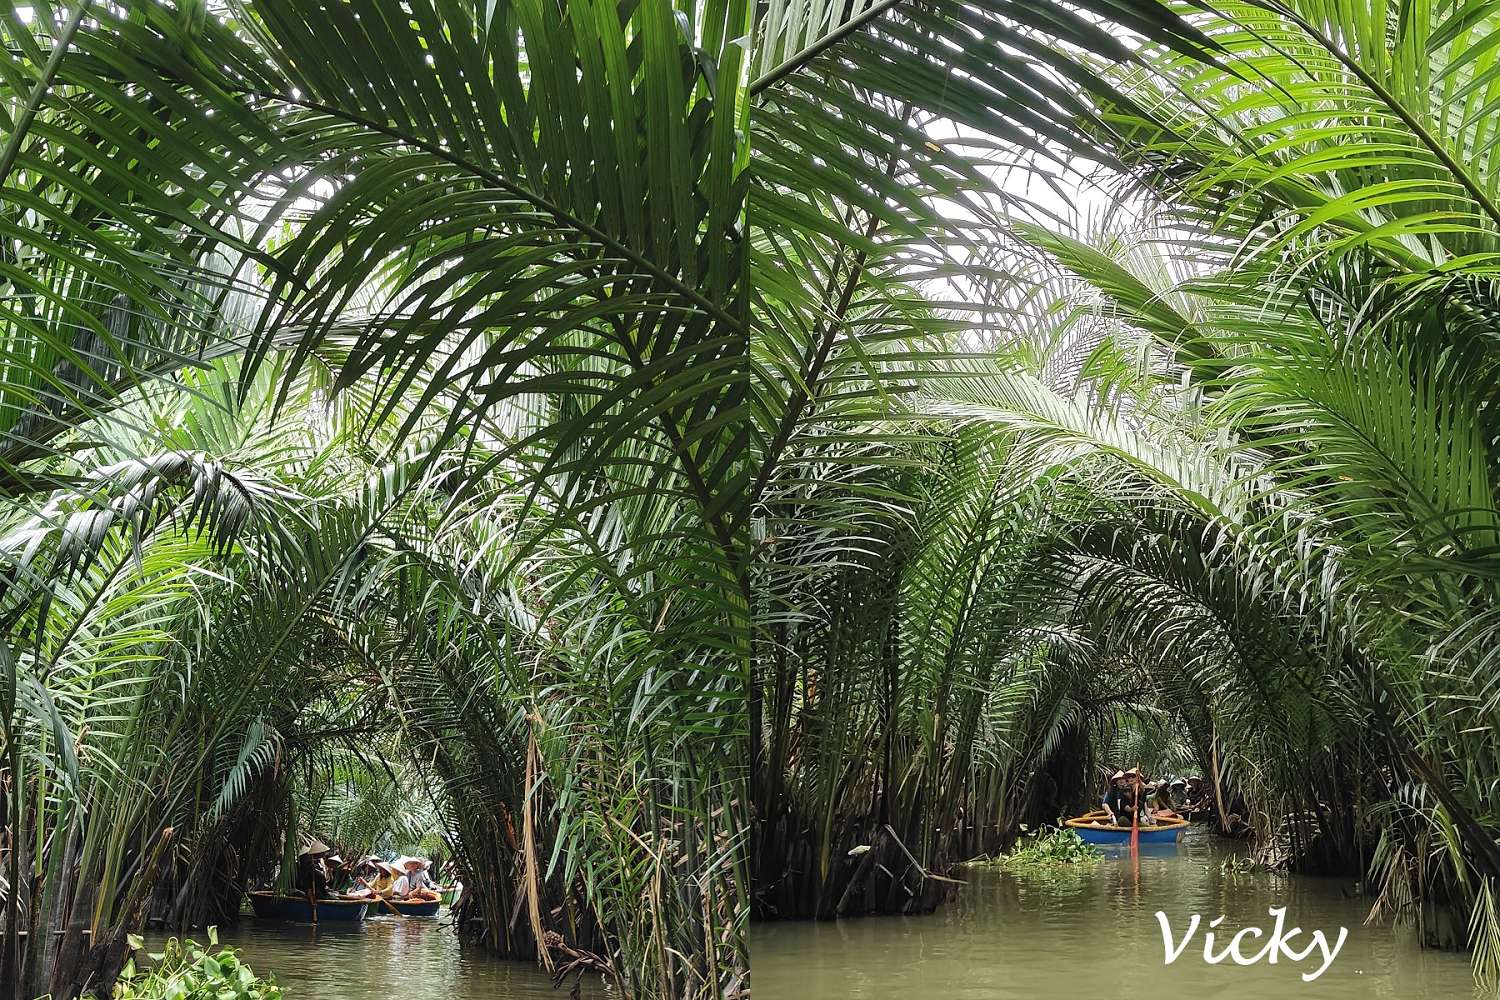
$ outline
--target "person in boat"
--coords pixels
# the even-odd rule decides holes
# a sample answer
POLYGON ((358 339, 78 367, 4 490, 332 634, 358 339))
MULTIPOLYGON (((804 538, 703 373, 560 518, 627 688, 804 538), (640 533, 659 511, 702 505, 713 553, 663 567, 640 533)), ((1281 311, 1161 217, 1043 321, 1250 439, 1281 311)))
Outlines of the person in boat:
POLYGON ((1205 810, 1211 805, 1207 796, 1207 787, 1204 779, 1198 776, 1192 776, 1187 781, 1185 791, 1185 800, 1182 811, 1187 814, 1205 810))
POLYGON ((1184 808, 1187 801, 1187 780, 1182 777, 1174 777, 1166 786, 1169 807, 1175 811, 1180 811, 1184 808))
POLYGON ((296 893, 301 896, 320 898, 328 898, 334 895, 332 885, 334 865, 341 861, 336 851, 314 837, 300 851, 297 861, 294 882, 296 893))
POLYGON ((372 886, 372 895, 382 898, 390 899, 397 897, 397 886, 402 874, 399 868, 394 864, 382 861, 377 863, 378 875, 372 886))
POLYGON ((349 883, 342 893, 349 898, 364 898, 367 894, 367 883, 373 876, 373 870, 368 857, 356 861, 349 870, 349 883))
POLYGON ((1136 766, 1124 772, 1127 780, 1138 802, 1138 825, 1149 826, 1156 824, 1156 812, 1153 793, 1156 787, 1136 766))
POLYGON ((349 865, 338 852, 334 851, 323 859, 329 887, 329 896, 342 896, 351 883, 351 874, 349 865))
POLYGON ((1103 799, 1103 807, 1108 815, 1110 824, 1117 826, 1129 826, 1136 809, 1136 791, 1127 773, 1118 769, 1110 778, 1110 784, 1103 799))
POLYGON ((396 867, 371 856, 361 864, 362 873, 357 879, 357 888, 350 895, 359 898, 392 898, 395 894, 395 887, 400 872, 396 867))
POLYGON ((1134 823, 1140 826, 1154 825, 1155 819, 1148 797, 1149 784, 1139 769, 1134 767, 1128 770, 1118 771, 1111 777, 1111 784, 1103 803, 1113 826, 1128 827, 1134 823))
POLYGON ((375 866, 371 856, 366 856, 359 859, 354 865, 351 873, 352 877, 351 884, 345 894, 352 898, 366 898, 369 894, 369 885, 378 870, 375 866))
POLYGON ((441 899, 440 890, 427 871, 427 863, 417 858, 406 858, 402 865, 404 872, 396 881, 394 889, 396 897, 417 901, 435 901, 441 899))
POLYGON ((1178 812, 1174 809, 1174 799, 1173 786, 1164 779, 1150 786, 1150 794, 1146 804, 1153 823, 1163 819, 1176 819, 1181 818, 1178 812))
POLYGON ((345 862, 338 870, 333 881, 333 888, 342 897, 351 897, 359 891, 360 885, 360 879, 368 874, 369 862, 360 857, 359 861, 345 862))

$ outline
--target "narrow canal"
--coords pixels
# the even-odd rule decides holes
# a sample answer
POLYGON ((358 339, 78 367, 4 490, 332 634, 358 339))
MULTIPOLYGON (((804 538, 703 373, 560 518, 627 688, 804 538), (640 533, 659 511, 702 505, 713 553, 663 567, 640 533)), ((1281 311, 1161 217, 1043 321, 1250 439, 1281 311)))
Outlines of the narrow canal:
POLYGON ((1370 905, 1351 882, 1234 871, 1225 867, 1238 854, 1221 840, 1195 831, 1177 848, 1142 854, 1138 876, 1128 857, 1111 857, 1087 874, 1043 879, 972 870, 958 899, 931 916, 856 919, 827 923, 754 924, 750 932, 755 1000, 1033 1000, 1144 997, 1220 1000, 1399 998, 1406 1000, 1477 997, 1466 956, 1421 950, 1411 934, 1362 925, 1370 905), (1340 925, 1349 928, 1348 940, 1326 972, 1310 983, 1300 978, 1322 964, 1318 952, 1300 964, 1206 964, 1202 957, 1206 923, 1223 914, 1219 943, 1244 926, 1270 927, 1269 907, 1287 907, 1286 927, 1303 927, 1302 947, 1315 927, 1336 938, 1340 925), (1202 924, 1179 959, 1166 966, 1158 910, 1167 913, 1175 942, 1180 941, 1192 914, 1202 914, 1202 924))
MULTIPOLYGON (((375 997, 439 998, 450 1000, 564 1000, 572 983, 554 990, 549 976, 529 962, 501 960, 479 947, 463 945, 446 925, 446 910, 438 919, 383 916, 348 926, 326 924, 320 927, 264 922, 247 913, 240 927, 221 929, 219 942, 238 948, 258 975, 273 974, 288 1000, 368 1000, 375 997)), ((584 977, 581 997, 601 998, 606 995, 595 979, 584 977)), ((160 938, 153 936, 149 946, 158 947, 160 938)), ((188 936, 204 941, 202 934, 188 936)))

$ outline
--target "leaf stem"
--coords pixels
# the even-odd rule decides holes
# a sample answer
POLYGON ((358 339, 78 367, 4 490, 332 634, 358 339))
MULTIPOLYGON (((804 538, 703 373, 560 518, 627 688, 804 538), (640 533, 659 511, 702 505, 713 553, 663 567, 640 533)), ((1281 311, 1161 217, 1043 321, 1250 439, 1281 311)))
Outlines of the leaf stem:
POLYGON ((904 0, 882 0, 859 15, 847 21, 836 29, 797 53, 751 83, 749 93, 752 98, 803 67, 825 51, 900 4, 904 0))
POLYGON ((241 89, 240 94, 299 107, 342 119, 388 136, 447 162, 540 209, 566 225, 579 231, 622 256, 721 322, 727 323, 737 330, 742 327, 740 320, 721 305, 714 302, 655 262, 599 228, 519 184, 509 180, 493 170, 471 161, 435 143, 406 133, 369 117, 331 105, 274 92, 241 89))
POLYGON ((19 154, 20 146, 34 119, 46 94, 50 89, 67 51, 80 26, 91 0, 79 0, 61 34, 55 41, 51 54, 36 85, 32 90, 0 157, 0 187, 4 186, 19 154))

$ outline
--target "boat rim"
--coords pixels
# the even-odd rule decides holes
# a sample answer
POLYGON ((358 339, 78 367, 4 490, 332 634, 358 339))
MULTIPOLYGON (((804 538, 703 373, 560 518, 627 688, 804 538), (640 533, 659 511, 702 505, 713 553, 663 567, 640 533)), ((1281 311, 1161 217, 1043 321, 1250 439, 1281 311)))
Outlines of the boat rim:
MULTIPOLYGON (((257 890, 246 893, 250 897, 276 901, 308 903, 308 898, 304 896, 286 895, 264 890, 257 890)), ((333 897, 324 898, 320 897, 315 900, 316 906, 370 905, 370 900, 365 899, 333 897)))
MULTIPOLYGON (((1132 827, 1113 824, 1102 824, 1090 818, 1105 815, 1102 811, 1094 811, 1083 815, 1065 820, 1065 824, 1068 828, 1130 832, 1132 827)), ((1181 829, 1189 826, 1189 821, 1181 817, 1163 817, 1151 825, 1143 825, 1136 828, 1142 833, 1167 829, 1181 829)))

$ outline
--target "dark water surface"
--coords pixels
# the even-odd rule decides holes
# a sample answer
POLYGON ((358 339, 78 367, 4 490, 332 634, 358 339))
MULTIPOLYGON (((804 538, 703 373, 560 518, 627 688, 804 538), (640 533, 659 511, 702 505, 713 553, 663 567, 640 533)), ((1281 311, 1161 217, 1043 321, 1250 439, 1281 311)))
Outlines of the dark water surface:
MULTIPOLYGON (((1421 950, 1410 933, 1362 925, 1370 904, 1349 881, 1226 872, 1223 862, 1234 855, 1220 840, 1195 831, 1177 848, 1155 848, 1142 855, 1138 877, 1127 855, 1111 857, 1090 874, 1047 882, 988 871, 969 871, 958 899, 929 916, 854 919, 827 923, 754 924, 750 930, 754 1000, 1053 1000, 1134 1000, 1351 1000, 1375 996, 1416 1000, 1477 997, 1467 956, 1421 950), (1235 931, 1251 925, 1270 930, 1272 906, 1286 906, 1286 926, 1305 929, 1293 946, 1304 947, 1315 927, 1336 940, 1341 925, 1350 935, 1332 965, 1312 983, 1299 978, 1322 965, 1321 952, 1299 964, 1206 964, 1202 955, 1207 921, 1226 915, 1216 932, 1216 954, 1235 931), (1180 942, 1193 912, 1203 918, 1186 951, 1167 967, 1157 909, 1167 912, 1175 942, 1180 942)), ((1247 941, 1241 953, 1254 954, 1261 944, 1247 941)))
MULTIPOLYGON (((500 959, 478 947, 462 944, 448 925, 446 908, 438 918, 401 918, 388 915, 345 926, 326 923, 318 927, 261 921, 247 913, 240 927, 220 929, 219 942, 236 947, 258 975, 273 974, 288 1000, 367 1000, 400 997, 415 1000, 566 1000, 571 981, 561 989, 553 989, 550 977, 532 963, 500 959)), ((606 995, 596 979, 584 978, 583 997, 601 998, 606 995)), ((200 933, 189 936, 203 943, 205 937, 200 933)), ((154 948, 160 944, 154 935, 149 944, 154 948)))

